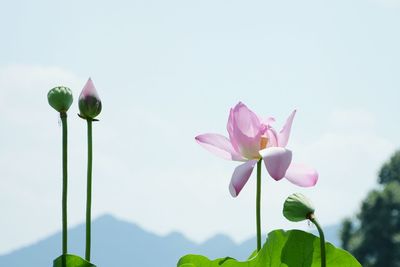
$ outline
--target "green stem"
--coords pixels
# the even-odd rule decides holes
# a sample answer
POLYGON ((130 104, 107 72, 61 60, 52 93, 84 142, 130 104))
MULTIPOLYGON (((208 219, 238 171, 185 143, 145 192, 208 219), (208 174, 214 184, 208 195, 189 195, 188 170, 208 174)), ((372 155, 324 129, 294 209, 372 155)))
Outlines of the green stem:
MULTIPOLYGON (((67 203, 68 181, 67 158, 67 135, 68 131, 67 126, 67 113, 61 111, 60 116, 62 123, 62 162, 63 176, 62 199, 62 254, 65 255, 67 254, 67 203)), ((62 266, 66 267, 66 262, 65 257, 62 257, 62 266)))
POLYGON ((261 249, 261 170, 262 160, 259 160, 257 163, 257 182, 256 201, 256 217, 257 235, 257 251, 260 251, 261 249))
POLYGON ((320 239, 321 260, 321 267, 326 267, 326 258, 325 243, 325 239, 323 231, 321 227, 315 217, 314 214, 311 214, 310 217, 310 221, 316 226, 319 233, 320 239))
POLYGON ((91 217, 92 185, 92 120, 88 119, 87 120, 87 128, 88 150, 88 154, 87 177, 87 189, 86 222, 86 242, 85 259, 90 262, 91 248, 91 217))

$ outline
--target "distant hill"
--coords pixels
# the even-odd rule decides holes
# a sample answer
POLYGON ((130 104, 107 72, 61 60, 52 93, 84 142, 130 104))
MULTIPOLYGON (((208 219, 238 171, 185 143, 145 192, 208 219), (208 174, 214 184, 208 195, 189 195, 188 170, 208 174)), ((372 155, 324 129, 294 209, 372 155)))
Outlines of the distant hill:
MULTIPOLYGON (((134 224, 119 220, 109 215, 104 215, 93 221, 92 228, 93 234, 92 239, 92 262, 101 267, 119 267, 123 266, 158 267, 174 267, 180 257, 188 253, 205 255, 211 258, 215 258, 229 256, 242 260, 246 259, 251 253, 254 248, 255 238, 246 241, 241 244, 237 244, 227 236, 223 235, 216 235, 202 244, 198 244, 189 240, 180 233, 172 233, 166 236, 159 236, 144 230, 134 224), (133 261, 127 264, 127 260, 133 261)), ((9 267, 24 267, 28 266, 39 267, 52 267, 52 260, 60 255, 61 234, 58 233, 29 246, 17 250, 8 254, 0 256, 0 266, 9 267)), ((73 254, 84 255, 84 248, 85 228, 83 223, 69 230, 69 252, 73 254)), ((334 226, 326 228, 326 232, 327 240, 337 245, 337 238, 332 238, 332 233, 337 233, 338 227, 334 226)))

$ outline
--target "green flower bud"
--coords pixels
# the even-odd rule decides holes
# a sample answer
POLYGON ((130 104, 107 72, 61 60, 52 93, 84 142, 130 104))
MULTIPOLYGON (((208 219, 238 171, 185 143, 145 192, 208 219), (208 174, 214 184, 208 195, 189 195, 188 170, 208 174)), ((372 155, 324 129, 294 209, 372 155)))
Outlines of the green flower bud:
POLYGON ((80 112, 79 116, 82 118, 87 119, 92 119, 92 120, 98 115, 99 115, 102 109, 102 104, 97 92, 91 79, 89 78, 80 95, 78 103, 80 112))
POLYGON ((49 104, 52 107, 59 112, 67 112, 71 105, 73 101, 73 97, 72 92, 68 87, 61 86, 53 88, 49 91, 47 96, 49 104))
POLYGON ((303 194, 299 193, 295 193, 295 194, 290 195, 286 200, 284 204, 283 211, 283 215, 290 221, 296 222, 301 221, 308 219, 313 215, 315 210, 312 204, 311 203, 303 194))

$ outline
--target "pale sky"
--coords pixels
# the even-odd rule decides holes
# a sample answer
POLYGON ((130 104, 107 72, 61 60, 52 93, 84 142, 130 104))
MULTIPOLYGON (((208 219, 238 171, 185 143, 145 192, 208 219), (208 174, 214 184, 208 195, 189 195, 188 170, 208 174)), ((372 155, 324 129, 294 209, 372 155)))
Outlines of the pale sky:
POLYGON ((64 1, 3 1, 0 10, 0 189, 0 254, 41 239, 61 229, 61 129, 57 114, 47 103, 47 91, 58 85, 70 86, 76 99, 69 113, 69 226, 84 222, 86 157, 86 124, 77 117, 77 98, 88 77, 92 77, 103 103, 103 110, 94 128, 94 158, 93 217, 109 213, 159 234, 178 231, 199 243, 217 233, 227 234, 238 242, 255 235, 255 179, 254 175, 236 200, 229 195, 228 186, 232 172, 238 163, 217 158, 196 144, 194 137, 199 133, 213 132, 225 134, 229 108, 241 100, 260 116, 276 116, 278 129, 293 109, 298 108, 288 148, 292 149, 295 160, 315 167, 321 173, 317 187, 306 189, 297 187, 286 181, 274 182, 264 171, 262 193, 262 223, 264 232, 277 228, 305 228, 307 223, 289 224, 281 214, 283 200, 293 192, 303 192, 314 201, 320 221, 325 225, 335 224, 356 212, 362 199, 376 184, 376 174, 380 166, 399 147, 400 83, 400 1, 396 0, 320 0, 250 1, 228 0, 64 1))

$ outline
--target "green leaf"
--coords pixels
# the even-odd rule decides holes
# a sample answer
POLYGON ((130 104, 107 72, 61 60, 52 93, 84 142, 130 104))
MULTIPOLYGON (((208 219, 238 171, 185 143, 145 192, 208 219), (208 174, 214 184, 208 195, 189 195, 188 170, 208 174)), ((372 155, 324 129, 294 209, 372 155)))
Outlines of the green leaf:
MULTIPOLYGON (((176 266, 180 267, 216 267, 220 266, 227 267, 263 267, 267 266, 272 267, 321 267, 320 254, 320 239, 312 234, 298 230, 285 231, 281 230, 276 230, 269 233, 266 243, 258 253, 253 253, 249 260, 241 262, 231 258, 224 258, 212 260, 200 255, 187 255, 181 258, 176 266)), ((332 267, 361 267, 361 265, 352 255, 345 251, 335 247, 331 243, 326 243, 327 266, 332 267)))
POLYGON ((63 267, 62 264, 62 258, 65 257, 66 257, 66 267, 95 267, 97 266, 85 260, 78 256, 69 254, 65 254, 67 255, 62 255, 55 259, 53 263, 53 267, 63 267))

